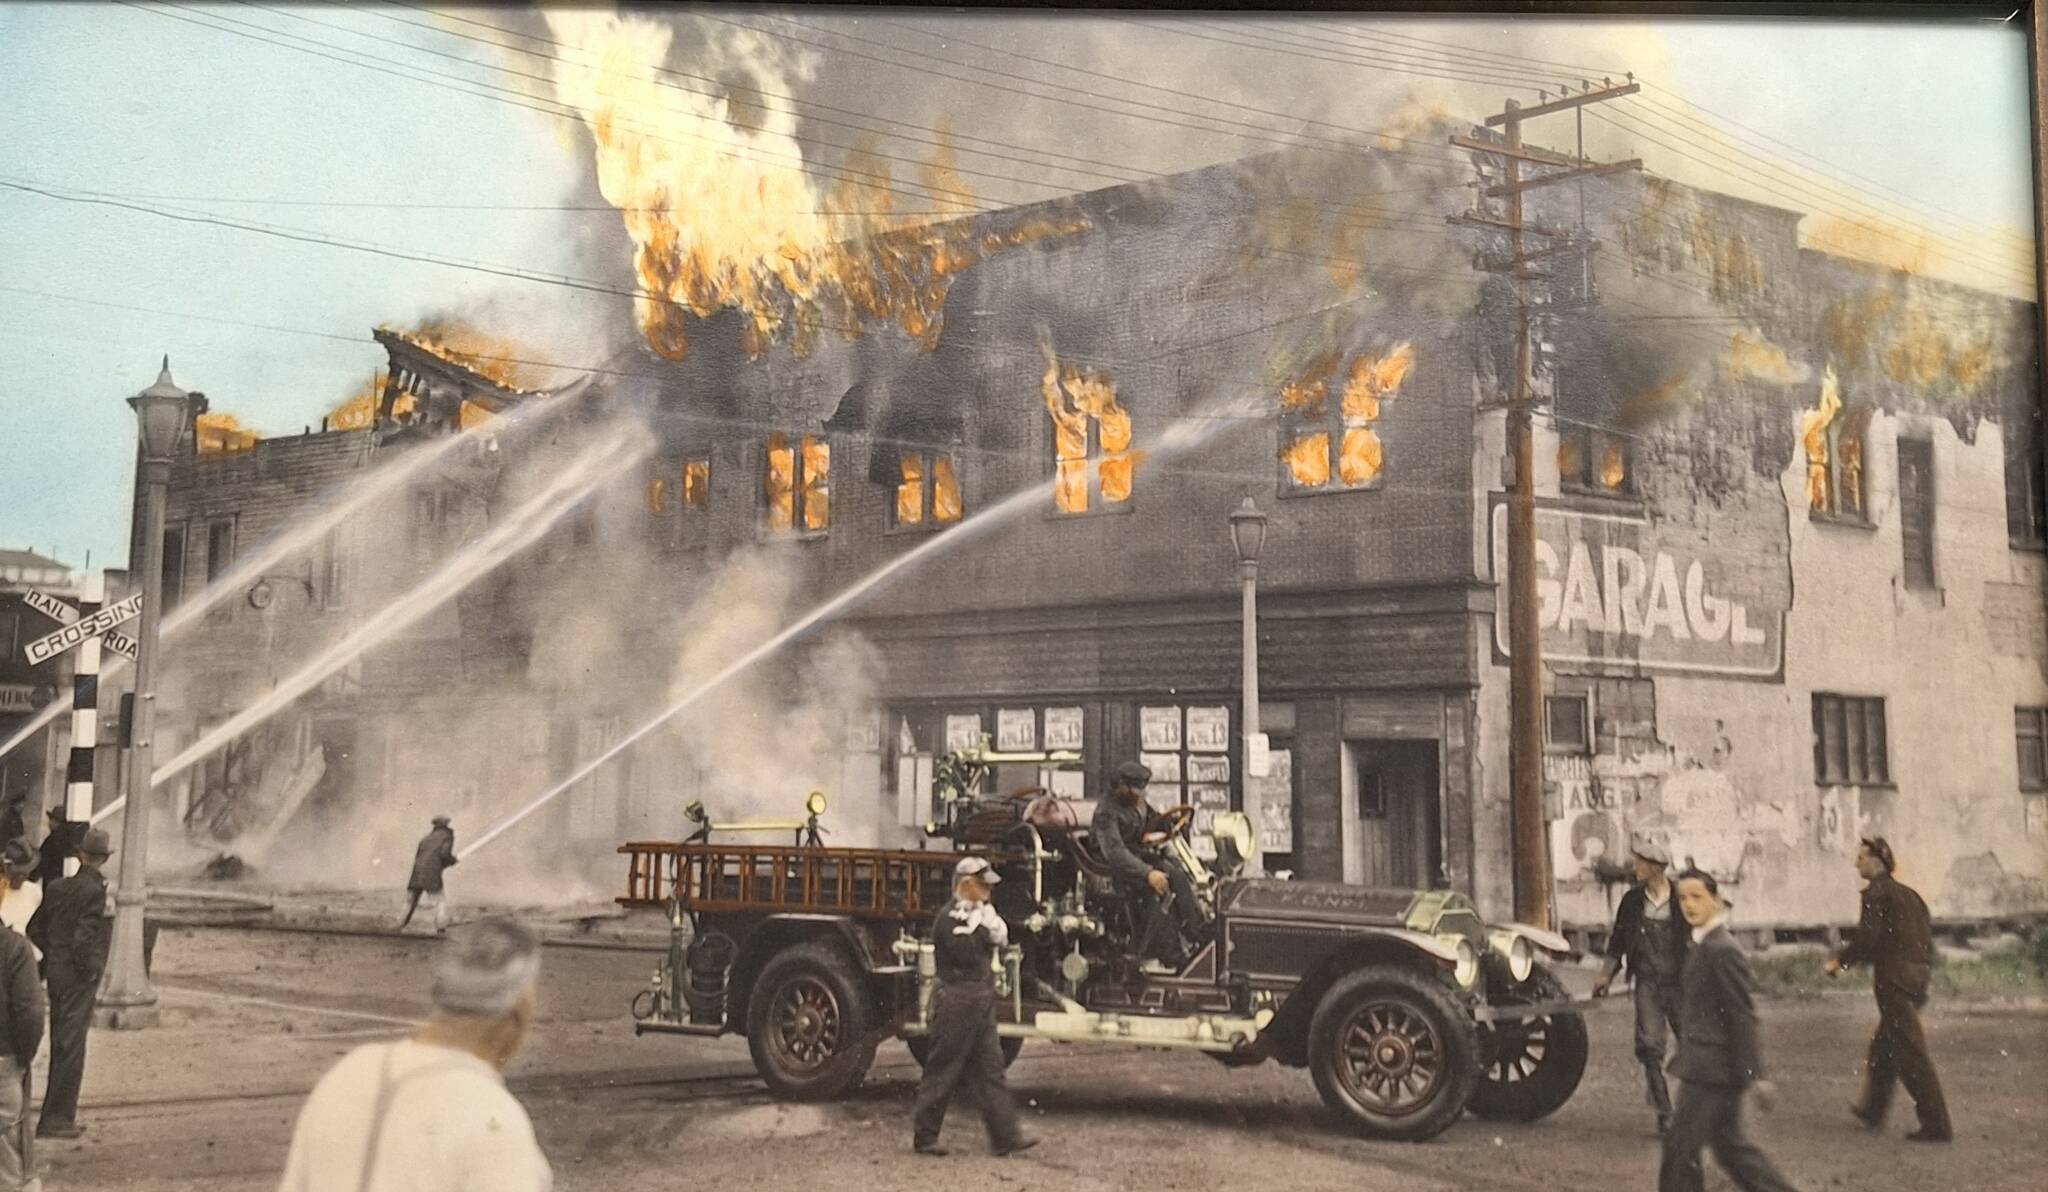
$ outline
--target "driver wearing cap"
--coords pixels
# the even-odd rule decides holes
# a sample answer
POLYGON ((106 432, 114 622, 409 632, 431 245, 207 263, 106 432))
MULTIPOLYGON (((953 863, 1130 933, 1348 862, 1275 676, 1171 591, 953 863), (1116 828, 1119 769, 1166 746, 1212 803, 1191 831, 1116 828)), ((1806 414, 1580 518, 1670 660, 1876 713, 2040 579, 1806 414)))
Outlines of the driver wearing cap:
POLYGON ((1176 973, 1187 966, 1188 954, 1182 931, 1188 939, 1200 940, 1207 929, 1192 879, 1180 866, 1156 857, 1143 846, 1143 835, 1159 817, 1143 796, 1153 774, 1142 763, 1128 762, 1119 767, 1111 794, 1099 802, 1091 822, 1090 838, 1115 876, 1118 890, 1131 909, 1141 957, 1162 963, 1176 973), (1178 932, 1162 911, 1161 899, 1169 894, 1179 926, 1178 932))

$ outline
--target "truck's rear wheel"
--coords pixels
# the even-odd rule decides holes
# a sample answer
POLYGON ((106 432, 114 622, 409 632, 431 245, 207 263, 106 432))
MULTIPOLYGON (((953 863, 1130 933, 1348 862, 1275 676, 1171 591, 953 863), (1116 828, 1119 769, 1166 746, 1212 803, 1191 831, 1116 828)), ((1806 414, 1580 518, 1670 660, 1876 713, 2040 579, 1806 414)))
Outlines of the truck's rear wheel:
MULTIPOLYGON (((916 1062, 922 1067, 928 1063, 931 1046, 930 1035, 906 1036, 904 1040, 916 1062)), ((1022 1037, 1001 1037, 999 1041, 1005 1068, 1012 1064, 1021 1051, 1024 1041, 1022 1037)))
POLYGON ((1421 1142, 1434 1137, 1459 1119, 1479 1078, 1476 1032, 1469 1014, 1442 984, 1402 966, 1382 965, 1360 969, 1339 979, 1322 998, 1309 1025, 1309 1067, 1318 1090, 1327 1104, 1345 1114, 1366 1137, 1421 1142))
MULTIPOLYGON (((1490 1025, 1485 1073, 1470 1106, 1476 1116, 1495 1120, 1534 1121, 1553 1113, 1573 1096, 1583 1075, 1589 1052, 1588 1032, 1582 1016, 1574 1011, 1515 1021, 1496 1022, 1490 1025)), ((1554 974, 1540 967, 1502 1000, 1506 1004, 1563 1000, 1569 993, 1554 974)))
POLYGON ((872 1062, 878 1041, 870 1026, 875 1020, 872 1001, 859 975, 837 948, 813 942, 793 948, 772 958, 756 979, 748 1017, 748 1037, 754 1065, 772 1093, 784 1099, 812 1101, 835 1099, 858 1085, 872 1062))

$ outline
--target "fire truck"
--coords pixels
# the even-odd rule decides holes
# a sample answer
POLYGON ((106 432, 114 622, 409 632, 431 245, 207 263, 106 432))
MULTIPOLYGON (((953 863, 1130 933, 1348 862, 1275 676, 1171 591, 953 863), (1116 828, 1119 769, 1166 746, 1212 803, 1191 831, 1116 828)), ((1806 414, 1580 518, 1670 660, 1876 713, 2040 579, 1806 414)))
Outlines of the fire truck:
POLYGON ((795 1100, 833 1100, 859 1085, 883 1040, 900 1037, 922 1061, 936 967, 929 931, 950 896, 953 866, 965 855, 987 856, 1002 877, 993 899, 1012 940, 997 956, 998 1034, 1010 1059, 1029 1040, 1051 1045, 1197 1051, 1230 1068, 1270 1061, 1307 1070, 1319 1094, 1360 1136, 1417 1141, 1435 1137, 1467 1111, 1486 1118, 1532 1121, 1554 1112, 1574 1094, 1586 1065, 1589 1039, 1580 1008, 1550 967, 1569 952, 1565 938, 1528 925, 1484 923, 1467 897, 1449 890, 1390 889, 1248 876, 1254 831, 1241 813, 1216 815, 1206 861, 1193 845, 1194 808, 1178 806, 1155 818, 1145 844, 1188 870, 1211 928, 1184 968, 1170 972, 1140 961, 1132 916, 1087 828, 1094 804, 1033 787, 998 796, 982 793, 995 764, 1055 758, 968 750, 939 760, 928 839, 945 847, 911 850, 828 847, 819 842, 824 795, 810 795, 806 819, 779 824, 715 825, 693 806, 700 829, 684 842, 629 842, 617 850, 629 860, 625 906, 664 909, 673 941, 650 986, 635 999, 636 1034, 746 1037, 759 1075, 775 1096, 795 1100), (722 838, 775 829, 793 831, 792 843, 734 843, 722 838))

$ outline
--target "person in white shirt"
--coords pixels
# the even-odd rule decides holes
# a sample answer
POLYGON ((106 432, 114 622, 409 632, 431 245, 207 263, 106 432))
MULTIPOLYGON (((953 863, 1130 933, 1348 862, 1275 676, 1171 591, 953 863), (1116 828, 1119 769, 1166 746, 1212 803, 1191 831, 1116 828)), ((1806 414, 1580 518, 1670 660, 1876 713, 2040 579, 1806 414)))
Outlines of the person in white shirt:
POLYGON ((279 1192, 551 1192, 552 1170, 539 1148, 527 1114, 503 1083, 500 1071, 526 1042, 536 1011, 541 942, 533 932, 507 918, 481 920, 444 948, 433 983, 434 1017, 408 1040, 363 1046, 342 1059, 315 1087, 298 1118, 279 1192))

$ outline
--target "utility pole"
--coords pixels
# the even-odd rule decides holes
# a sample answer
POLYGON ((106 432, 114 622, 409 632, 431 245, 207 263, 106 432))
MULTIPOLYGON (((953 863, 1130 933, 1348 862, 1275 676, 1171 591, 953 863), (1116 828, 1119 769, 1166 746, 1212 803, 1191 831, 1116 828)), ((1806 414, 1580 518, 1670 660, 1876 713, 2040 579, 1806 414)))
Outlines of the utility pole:
POLYGON ((1532 263, 1570 249, 1561 232, 1525 223, 1523 194, 1538 188, 1641 168, 1639 159, 1604 164, 1523 145, 1523 121, 1633 94, 1640 89, 1630 76, 1622 86, 1605 79, 1603 87, 1552 98, 1540 92, 1538 105, 1526 108, 1510 98, 1500 113, 1485 117, 1485 126, 1502 128, 1502 140, 1453 135, 1450 144, 1497 158, 1504 164, 1504 181, 1483 188, 1481 197, 1505 199, 1504 214, 1476 212, 1451 219, 1453 223, 1507 232, 1508 257, 1481 262, 1481 269, 1508 274, 1513 283, 1517 326, 1515 376, 1505 400, 1510 450, 1514 463, 1508 525, 1510 696, 1511 734, 1510 762, 1514 913, 1518 921, 1545 928, 1553 927, 1552 896, 1543 791, 1543 670, 1536 590, 1531 306, 1530 283, 1549 275, 1530 269, 1532 263), (1550 242, 1532 252, 1524 243, 1531 234, 1550 242))

